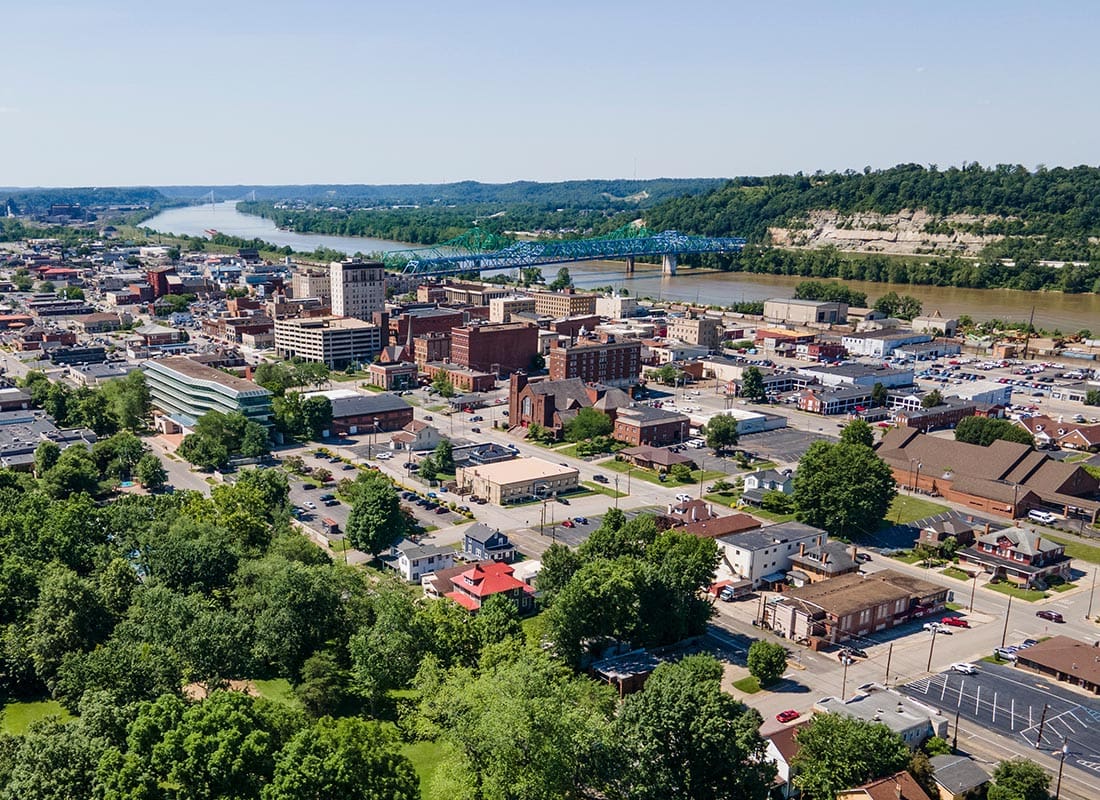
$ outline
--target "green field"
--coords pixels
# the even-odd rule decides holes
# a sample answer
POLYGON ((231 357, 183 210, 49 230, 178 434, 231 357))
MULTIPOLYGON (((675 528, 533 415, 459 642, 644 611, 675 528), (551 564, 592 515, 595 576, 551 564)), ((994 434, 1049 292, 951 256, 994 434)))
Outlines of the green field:
POLYGON ((420 780, 421 789, 422 793, 441 764, 446 752, 446 747, 439 742, 422 741, 403 744, 400 752, 407 757, 412 763, 420 780))
POLYGON ((733 682, 734 687, 743 692, 750 694, 758 693, 762 688, 757 678, 750 675, 733 682))
POLYGON ((699 470, 693 470, 691 474, 693 478, 689 481, 678 481, 670 475, 662 482, 657 473, 651 470, 631 466, 627 462, 611 459, 599 463, 598 467, 625 474, 630 473, 631 480, 640 479, 650 483, 669 487, 690 486, 698 486, 700 478, 704 481, 713 480, 724 477, 724 473, 713 471, 700 472, 699 470))
POLYGON ((1037 590, 1021 589, 1007 583, 1002 582, 1000 583, 986 583, 984 587, 1003 594, 1009 595, 1028 602, 1034 602, 1045 598, 1048 596, 1046 592, 1037 590))
POLYGON ((289 706, 298 707, 300 703, 294 694, 290 682, 286 679, 272 679, 268 680, 252 680, 258 693, 263 697, 274 702, 278 702, 289 706))
POLYGON ((898 494, 894 499, 880 527, 888 527, 898 524, 908 523, 945 512, 950 509, 946 506, 913 496, 898 494))
POLYGON ((1066 550, 1066 555, 1072 558, 1095 564, 1100 564, 1100 547, 1083 543, 1071 541, 1043 533, 1046 537, 1065 546, 1066 550))
POLYGON ((594 482, 582 481, 581 486, 585 487, 593 492, 608 496, 614 498, 619 498, 628 496, 625 491, 617 491, 613 488, 609 488, 594 482))
POLYGON ((65 720, 73 718, 57 701, 39 701, 37 702, 15 702, 7 704, 3 707, 0 719, 0 729, 4 733, 12 735, 23 735, 33 722, 55 716, 65 720))
POLYGON ((971 580, 971 576, 964 571, 955 567, 949 567, 941 571, 943 575, 963 581, 967 581, 971 580))

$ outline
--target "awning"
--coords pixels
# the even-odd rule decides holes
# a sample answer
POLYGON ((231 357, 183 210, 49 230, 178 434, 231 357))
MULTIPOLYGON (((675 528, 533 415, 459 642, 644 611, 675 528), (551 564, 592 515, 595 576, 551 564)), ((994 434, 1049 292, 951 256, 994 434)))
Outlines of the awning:
POLYGON ((761 580, 766 583, 781 583, 787 581, 787 574, 783 572, 776 572, 763 576, 761 580))

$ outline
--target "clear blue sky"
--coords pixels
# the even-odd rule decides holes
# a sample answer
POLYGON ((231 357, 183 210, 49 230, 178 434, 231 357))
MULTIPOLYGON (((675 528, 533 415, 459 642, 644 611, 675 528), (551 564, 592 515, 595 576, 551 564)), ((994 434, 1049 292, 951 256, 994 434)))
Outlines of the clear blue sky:
POLYGON ((544 1, 244 0, 3 0, 0 87, 0 185, 364 183, 537 180, 607 177, 720 176, 887 166, 903 162, 946 165, 964 162, 1072 165, 1097 162, 1100 2, 798 2, 555 0, 544 1))

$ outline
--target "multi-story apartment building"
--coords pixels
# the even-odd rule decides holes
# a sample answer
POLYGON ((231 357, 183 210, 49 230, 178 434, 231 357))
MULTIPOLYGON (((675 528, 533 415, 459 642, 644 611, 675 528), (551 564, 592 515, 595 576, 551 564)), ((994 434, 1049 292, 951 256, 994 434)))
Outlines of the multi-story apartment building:
POLYGON ((724 327, 719 319, 708 317, 700 317, 698 318, 679 318, 672 320, 668 328, 668 337, 688 343, 706 347, 711 350, 718 350, 721 341, 724 327))
POLYGON ((293 273, 291 287, 293 299, 317 298, 327 305, 330 301, 332 296, 332 280, 329 270, 305 269, 293 273))
POLYGON ((631 386, 638 383, 641 364, 641 341, 613 342, 586 342, 552 348, 549 355, 548 363, 550 378, 555 381, 578 378, 587 383, 601 383, 615 387, 631 386))
POLYGON ((489 322, 494 323, 509 323, 513 314, 535 314, 535 298, 528 296, 510 296, 506 297, 492 298, 489 302, 489 322))
POLYGON ((299 358, 306 361, 321 362, 334 369, 340 369, 351 363, 369 361, 382 349, 382 330, 377 326, 359 319, 329 316, 325 317, 276 320, 275 325, 275 346, 277 354, 283 358, 299 358))
POLYGON ((429 307, 409 309, 399 314, 390 316, 388 320, 389 337, 392 344, 405 345, 409 339, 429 333, 449 333, 453 327, 462 325, 465 321, 465 315, 461 310, 429 307))
POLYGON ((266 389, 252 382, 198 363, 186 357, 179 356, 147 361, 143 366, 153 406, 170 415, 179 415, 193 421, 212 410, 227 414, 240 412, 252 420, 268 426, 272 414, 271 393, 266 389))
POLYGON ((528 323, 512 323, 508 324, 471 325, 453 328, 451 332, 451 362, 476 370, 504 375, 516 370, 529 368, 533 358, 538 353, 538 327, 528 323))
POLYGON ((452 342, 450 332, 446 333, 430 333, 416 337, 413 341, 413 357, 416 364, 421 370, 426 364, 434 362, 444 362, 450 360, 452 342))
POLYGON ((558 318, 585 315, 591 315, 596 313, 596 294, 579 294, 567 290, 562 292, 539 292, 534 294, 535 306, 535 313, 541 316, 547 316, 558 318))
POLYGON ((347 260, 342 262, 332 262, 330 266, 332 311, 335 316, 354 317, 360 319, 369 319, 374 312, 383 310, 385 301, 385 277, 382 263, 347 260))
POLYGON ((614 295, 606 297, 598 297, 595 302, 595 313, 602 317, 613 319, 621 319, 633 316, 638 308, 637 299, 631 296, 614 295))

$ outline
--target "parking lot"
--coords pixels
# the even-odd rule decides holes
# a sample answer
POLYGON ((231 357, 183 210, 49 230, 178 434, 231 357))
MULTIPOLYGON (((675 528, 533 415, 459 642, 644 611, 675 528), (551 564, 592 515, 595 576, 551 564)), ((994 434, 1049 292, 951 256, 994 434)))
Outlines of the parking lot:
POLYGON ((1060 750, 1064 741, 1068 748, 1067 765, 1100 776, 1100 699, 1093 699, 1030 673, 1010 667, 979 661, 977 675, 965 675, 949 671, 899 687, 908 696, 939 709, 949 716, 956 712, 970 723, 1050 753, 1060 750))
POLYGON ((828 436, 823 433, 814 433, 792 428, 784 428, 775 430, 742 435, 738 441, 738 447, 754 453, 759 457, 779 463, 797 462, 813 442, 820 440, 835 441, 835 437, 828 436))

